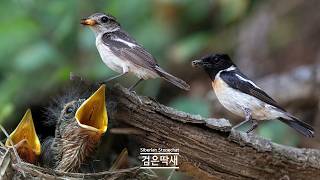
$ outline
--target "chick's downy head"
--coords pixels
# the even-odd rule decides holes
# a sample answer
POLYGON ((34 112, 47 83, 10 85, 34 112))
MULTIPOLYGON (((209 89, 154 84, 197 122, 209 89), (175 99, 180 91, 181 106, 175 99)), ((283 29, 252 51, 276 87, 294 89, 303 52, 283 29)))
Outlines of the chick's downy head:
POLYGON ((53 155, 56 160, 54 168, 60 170, 68 172, 73 172, 77 171, 86 158, 93 152, 101 137, 107 131, 108 121, 105 98, 105 85, 103 85, 89 97, 85 99, 75 99, 64 104, 56 123, 55 137, 50 140, 50 145, 46 145, 49 151, 53 151, 53 153, 47 153, 47 157, 53 155))

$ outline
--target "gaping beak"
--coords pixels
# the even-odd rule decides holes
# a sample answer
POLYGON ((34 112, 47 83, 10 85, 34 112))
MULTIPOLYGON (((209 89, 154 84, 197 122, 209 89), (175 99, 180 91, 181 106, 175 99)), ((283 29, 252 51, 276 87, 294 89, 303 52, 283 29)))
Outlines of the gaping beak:
POLYGON ((35 163, 37 159, 41 152, 41 145, 38 137, 36 133, 34 125, 32 116, 31 111, 29 108, 16 128, 10 135, 5 144, 8 147, 12 146, 11 145, 9 138, 10 138, 13 144, 17 150, 20 157, 25 161, 31 163, 35 163))
POLYGON ((95 21, 95 20, 87 18, 83 19, 82 18, 80 23, 84 25, 93 26, 98 23, 95 21))
POLYGON ((192 61, 192 66, 195 67, 202 67, 204 63, 203 62, 202 60, 196 60, 192 61))
POLYGON ((98 134, 102 134, 106 132, 108 123, 108 119, 105 100, 105 85, 101 85, 99 89, 92 95, 86 100, 83 102, 76 112, 75 117, 80 127, 94 131, 100 133, 98 134))

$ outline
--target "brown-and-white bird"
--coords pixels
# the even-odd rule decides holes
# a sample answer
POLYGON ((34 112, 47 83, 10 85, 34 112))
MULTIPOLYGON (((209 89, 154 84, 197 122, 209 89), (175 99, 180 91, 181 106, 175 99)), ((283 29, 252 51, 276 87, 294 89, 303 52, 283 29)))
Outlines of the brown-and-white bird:
POLYGON ((192 61, 192 66, 199 66, 203 68, 212 80, 212 86, 217 97, 221 104, 227 109, 237 115, 245 118, 245 121, 235 126, 234 129, 247 122, 251 122, 252 126, 247 132, 254 130, 258 125, 257 121, 264 120, 278 119, 296 130, 307 137, 314 137, 314 131, 312 127, 306 123, 298 119, 292 115, 283 108, 265 92, 242 73, 226 54, 214 54, 203 57, 199 60, 192 61))
POLYGON ((96 38, 96 46, 103 61, 109 68, 121 74, 110 78, 107 81, 111 80, 131 72, 140 79, 135 84, 130 87, 130 90, 134 89, 142 80, 151 79, 160 77, 164 79, 178 87, 185 90, 189 90, 190 86, 184 81, 170 74, 160 67, 157 62, 155 58, 133 38, 126 32, 122 29, 120 25, 117 21, 115 17, 101 13, 96 13, 86 18, 81 20, 81 24, 88 26, 92 29, 95 34, 96 38))

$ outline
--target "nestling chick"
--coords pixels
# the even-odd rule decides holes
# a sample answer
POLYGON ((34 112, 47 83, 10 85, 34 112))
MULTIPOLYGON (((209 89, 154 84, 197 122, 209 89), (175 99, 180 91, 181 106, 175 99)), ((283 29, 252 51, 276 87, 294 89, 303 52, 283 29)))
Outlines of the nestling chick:
POLYGON ((41 151, 41 147, 39 139, 36 133, 34 125, 32 116, 31 111, 29 108, 16 128, 10 135, 5 144, 7 147, 11 147, 12 143, 11 145, 10 139, 11 140, 19 155, 21 159, 29 163, 35 164, 37 161, 41 151))
POLYGON ((43 145, 44 150, 41 156, 44 166, 67 172, 74 172, 78 171, 80 167, 89 155, 90 156, 99 142, 101 137, 107 131, 108 120, 105 99, 105 85, 102 85, 98 90, 87 99, 75 99, 65 104, 57 120, 56 124, 55 137, 46 140, 43 145))

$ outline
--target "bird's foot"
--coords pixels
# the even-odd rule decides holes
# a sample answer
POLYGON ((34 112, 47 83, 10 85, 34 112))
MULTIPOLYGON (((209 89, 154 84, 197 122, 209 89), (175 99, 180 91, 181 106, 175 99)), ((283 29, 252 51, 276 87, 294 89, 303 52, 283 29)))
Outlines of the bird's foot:
POLYGON ((137 96, 138 96, 137 92, 133 90, 130 90, 130 87, 129 90, 128 88, 129 92, 137 96))
POLYGON ((258 126, 258 125, 257 121, 253 120, 252 121, 251 120, 252 124, 250 128, 250 129, 247 130, 246 133, 249 133, 255 130, 258 126))
POLYGON ((237 129, 232 127, 230 131, 231 134, 234 134, 239 132, 240 131, 236 130, 237 129))
POLYGON ((143 104, 143 103, 140 97, 138 95, 137 97, 141 105, 143 104))
POLYGON ((136 92, 132 86, 128 88, 129 92, 136 94, 136 92))
POLYGON ((140 104, 144 104, 143 103, 140 97, 136 92, 137 91, 130 90, 130 89, 129 87, 129 92, 135 95, 140 103, 140 104))
POLYGON ((242 140, 242 137, 248 135, 244 132, 242 132, 238 130, 235 129, 237 128, 231 128, 230 133, 228 137, 228 139, 232 141, 235 140, 236 140, 238 143, 241 138, 242 140))

